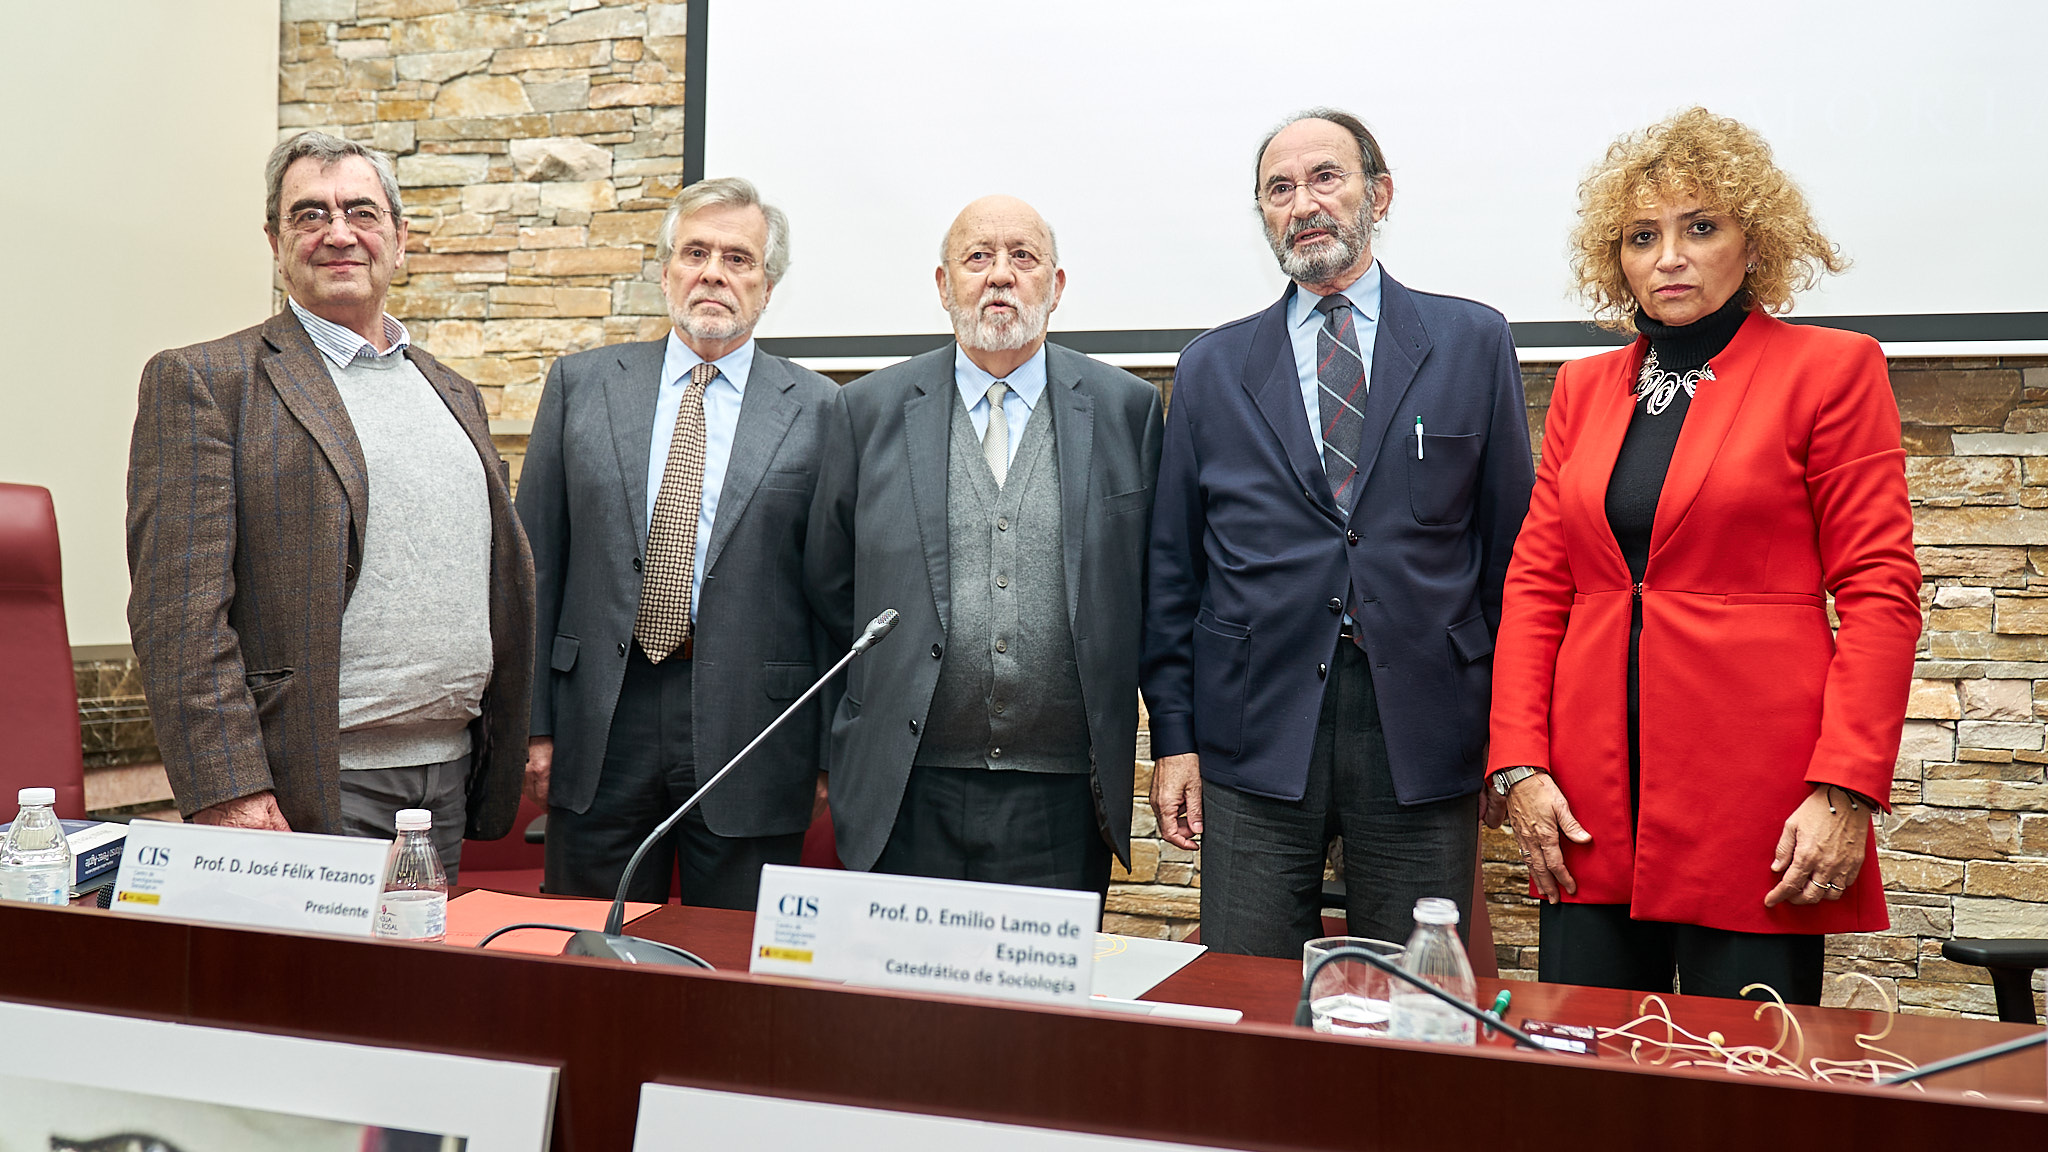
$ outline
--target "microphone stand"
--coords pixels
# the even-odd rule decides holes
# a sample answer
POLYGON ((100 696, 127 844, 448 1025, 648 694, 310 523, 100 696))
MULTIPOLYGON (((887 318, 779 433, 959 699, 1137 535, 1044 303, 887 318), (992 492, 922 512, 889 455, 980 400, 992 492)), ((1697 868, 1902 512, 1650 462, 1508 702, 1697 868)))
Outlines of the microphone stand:
POLYGON ((1525 1032, 1508 1024, 1493 1012, 1481 1010, 1463 1001, 1370 950, 1354 946, 1336 948, 1322 956, 1309 968, 1303 981, 1294 1022, 1296 1026, 1307 1027, 1312 1025, 1311 989, 1315 979, 1329 963, 1342 959, 1360 960, 1393 976, 1440 1000, 1486 1027, 1500 1030, 1521 1045, 1540 1052, 1551 1052, 1525 1032))
POLYGON ((2033 1034, 1920 1066, 1876 1081, 1877 1086, 1887 1086, 1906 1083, 1931 1075, 1957 1069, 2048 1043, 2048 1031, 2040 1031, 2033 1034))
POLYGON ((896 610, 889 608, 873 619, 845 655, 665 819, 640 844, 627 863, 602 932, 578 930, 564 949, 563 955, 595 956, 652 965, 710 967, 708 963, 685 950, 623 934, 625 908, 630 884, 644 858, 664 835, 734 768, 849 663, 887 635, 901 618, 896 610))

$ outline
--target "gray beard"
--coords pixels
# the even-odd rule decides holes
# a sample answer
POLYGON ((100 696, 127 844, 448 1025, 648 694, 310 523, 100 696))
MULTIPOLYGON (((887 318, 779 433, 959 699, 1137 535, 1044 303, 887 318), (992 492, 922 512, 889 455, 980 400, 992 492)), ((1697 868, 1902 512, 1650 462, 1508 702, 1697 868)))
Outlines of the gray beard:
POLYGON ((1284 273, 1293 281, 1305 284, 1321 284, 1332 280, 1355 263, 1368 251, 1372 233, 1370 214, 1371 206, 1369 202, 1361 206, 1360 212, 1349 227, 1324 211, 1304 220, 1290 220, 1285 230, 1278 234, 1268 231, 1269 243, 1284 273), (1334 238, 1333 242, 1318 246, 1314 252, 1303 252, 1291 243, 1300 233, 1313 228, 1329 229, 1334 238))
POLYGON ((958 342, 965 348, 987 352, 1019 350, 1045 336, 1053 303, 1050 292, 1036 308, 1025 311, 1013 292, 984 292, 980 300, 964 307, 957 303, 949 283, 945 302, 958 342), (984 305, 997 300, 1008 302, 1020 310, 1008 321, 985 319, 981 310, 984 305))
POLYGON ((678 307, 671 303, 671 318, 673 325, 691 339, 711 343, 728 341, 750 332, 760 318, 761 310, 749 316, 737 310, 718 318, 699 318, 686 307, 678 307))

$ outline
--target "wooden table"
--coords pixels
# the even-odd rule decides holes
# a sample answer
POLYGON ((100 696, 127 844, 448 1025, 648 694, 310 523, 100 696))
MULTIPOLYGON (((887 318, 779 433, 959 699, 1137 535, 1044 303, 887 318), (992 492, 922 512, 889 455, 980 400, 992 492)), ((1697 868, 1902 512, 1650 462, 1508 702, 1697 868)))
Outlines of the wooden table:
MULTIPOLYGON (((1154 991, 1154 998, 1241 1008, 1245 1022, 1222 1025, 828 986, 745 974, 749 915, 669 906, 635 922, 639 934, 689 947, 724 970, 645 969, 604 961, 250 930, 77 909, 0 906, 0 998, 196 1024, 559 1065, 555 1149, 620 1152, 630 1147, 640 1085, 650 1081, 1203 1145, 1260 1150, 1389 1149, 1562 1150, 1651 1145, 1672 1150, 1764 1146, 1812 1149, 2048 1148, 2040 1053, 1947 1078, 1926 1090, 1810 1085, 1705 1070, 1638 1067, 1623 1056, 1591 1058, 1527 1054, 1491 1042, 1469 1049, 1325 1037, 1287 1026, 1299 970, 1295 962, 1205 955, 1154 991)), ((1924 1018, 1901 1020, 1892 1046, 1919 1061, 2025 1034, 2018 1025, 1924 1018)), ((1514 1015, 1610 1024, 1632 1012, 1626 994, 1517 984, 1514 1015)), ((1740 1003, 1672 998, 1679 1019, 1727 1031, 1731 1041, 1768 1037, 1740 1003)), ((1877 1014, 1800 1010, 1812 1046, 1836 1045, 1877 1014)))
MULTIPOLYGON (((1879 1010, 1791 1007, 1802 1031, 1804 1056, 1843 1060, 1868 1058, 1856 1035, 1890 1032, 1878 1045, 1920 1064, 2029 1034, 2023 1025, 1916 1015, 1891 1016, 1879 1010)), ((1239 1027, 1257 1025, 1306 1038, 1293 1024, 1301 978, 1300 962, 1206 952, 1143 997, 1147 1000, 1237 1009, 1245 1014, 1239 1027)), ((1615 1027, 1636 1018, 1643 994, 1618 990, 1481 978, 1481 1004, 1490 1005, 1496 992, 1506 988, 1513 998, 1505 1019, 1514 1024, 1526 1019, 1615 1027)), ((748 913, 670 905, 639 918, 627 929, 633 934, 688 948, 721 970, 747 970, 753 919, 748 913)), ((1664 997, 1676 1024, 1700 1036, 1719 1030, 1727 1045, 1776 1045, 1781 1027, 1775 1009, 1758 1014, 1756 1003, 1675 994, 1664 997)), ((2048 1103, 2048 1052, 2033 1050, 1930 1078, 1926 1084, 1951 1093, 1979 1092, 2019 1102, 2048 1103)), ((1627 1043, 1603 1040, 1600 1060, 1651 1064, 1663 1050, 1647 1044, 1632 1058, 1627 1043)), ((1514 1053, 1514 1041, 1498 1033, 1480 1040, 1481 1047, 1514 1053)), ((1665 1036, 1662 1024, 1636 1029, 1643 1036, 1665 1036)), ((1380 1043, 1345 1039, 1341 1043, 1380 1043)))

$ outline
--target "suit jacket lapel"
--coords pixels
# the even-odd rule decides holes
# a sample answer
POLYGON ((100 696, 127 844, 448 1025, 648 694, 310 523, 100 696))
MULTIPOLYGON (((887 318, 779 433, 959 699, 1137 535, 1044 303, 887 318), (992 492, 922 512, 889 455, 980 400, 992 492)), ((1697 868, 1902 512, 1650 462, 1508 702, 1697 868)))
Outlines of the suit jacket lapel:
POLYGON ((1561 482, 1561 498, 1576 505, 1576 515, 1568 515, 1565 522, 1587 524, 1595 539, 1594 549, 1611 564, 1610 578, 1626 585, 1631 580, 1627 563, 1607 519, 1606 494, 1634 411, 1633 380, 1643 358, 1645 342, 1639 340, 1629 356, 1619 358, 1614 374, 1585 390, 1584 413, 1566 478, 1561 482))
POLYGON ((1651 556, 1662 547, 1687 514, 1734 422, 1759 361, 1779 323, 1760 313, 1750 314, 1722 354, 1711 359, 1716 379, 1702 382, 1691 400, 1660 495, 1651 538, 1651 556))
MULTIPOLYGON (((1377 321, 1358 467, 1364 483, 1368 483, 1397 412, 1432 344, 1407 289, 1381 270, 1381 314, 1377 321)), ((1362 498, 1352 511, 1357 515, 1362 498)))
POLYGON ((264 369, 286 406, 322 450, 339 479, 347 500, 354 537, 359 542, 365 538, 367 517, 367 465, 343 401, 319 351, 290 310, 272 317, 263 327, 263 336, 275 354, 264 358, 264 369))
POLYGON ((743 397, 704 563, 705 572, 712 572, 801 407, 788 393, 796 381, 777 359, 757 349, 743 397))
POLYGON ((1278 438, 1301 491, 1334 522, 1342 521, 1320 459, 1320 446, 1312 442, 1287 322, 1288 302, 1296 288, 1291 285, 1278 302, 1261 315, 1256 325, 1243 381, 1254 402, 1278 438))
POLYGON ((1055 448, 1061 488, 1063 554, 1070 629, 1077 618, 1082 554, 1084 548, 1086 519, 1090 505, 1090 480, 1092 472, 1093 396, 1081 387, 1080 365, 1072 362, 1068 350, 1048 345, 1046 398, 1051 402, 1054 420, 1055 448))
POLYGON ((605 381, 604 391, 629 519, 634 528, 636 547, 644 547, 647 523, 649 463, 666 341, 652 341, 619 346, 614 368, 605 381))
POLYGON ((915 511, 937 615, 943 630, 950 630, 950 572, 947 509, 951 416, 957 400, 953 374, 953 344, 928 355, 928 370, 914 384, 915 394, 904 403, 904 439, 915 511))
POLYGON ((460 377, 430 356, 408 346, 406 356, 419 370, 466 433, 491 475, 495 476, 498 454, 490 436, 488 421, 482 414, 479 406, 464 395, 460 377))

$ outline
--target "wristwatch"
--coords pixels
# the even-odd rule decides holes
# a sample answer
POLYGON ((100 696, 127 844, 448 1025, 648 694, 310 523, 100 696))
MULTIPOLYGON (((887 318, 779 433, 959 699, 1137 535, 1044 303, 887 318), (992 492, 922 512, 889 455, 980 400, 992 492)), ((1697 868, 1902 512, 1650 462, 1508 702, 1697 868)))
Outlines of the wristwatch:
POLYGON ((1504 769, 1494 774, 1490 779, 1493 791, 1500 797, 1506 798, 1514 786, 1531 776, 1543 773, 1543 769, 1531 766, 1517 766, 1504 769))

